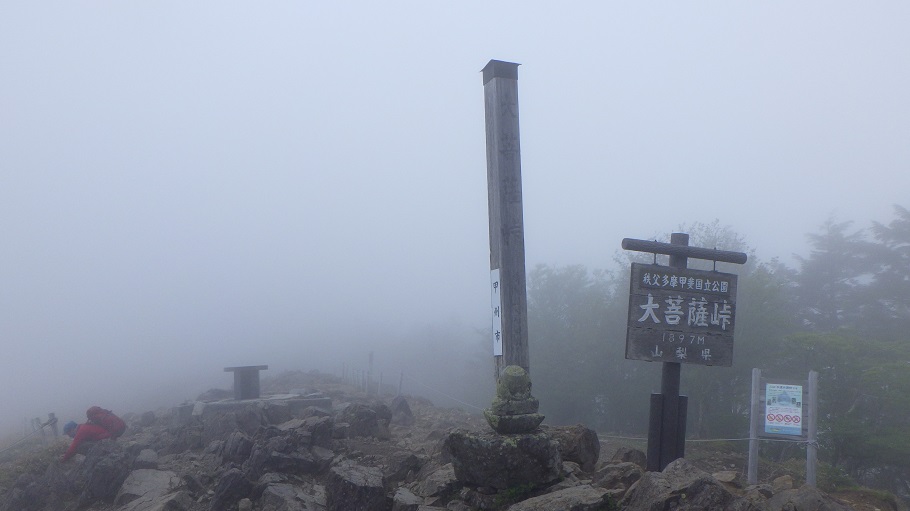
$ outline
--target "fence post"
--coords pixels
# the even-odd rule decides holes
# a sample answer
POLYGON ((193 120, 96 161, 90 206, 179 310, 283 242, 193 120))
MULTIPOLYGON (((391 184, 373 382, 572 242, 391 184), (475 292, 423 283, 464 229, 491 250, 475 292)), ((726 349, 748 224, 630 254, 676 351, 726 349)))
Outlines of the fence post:
POLYGON ((817 444, 817 404, 818 382, 818 372, 810 369, 808 383, 808 440, 806 452, 807 454, 806 483, 812 487, 816 487, 817 444))
POLYGON ((752 375, 751 404, 750 419, 750 432, 747 479, 748 484, 753 485, 758 484, 758 458, 759 454, 758 433, 759 422, 762 415, 760 408, 760 380, 761 370, 757 368, 752 368, 752 375))

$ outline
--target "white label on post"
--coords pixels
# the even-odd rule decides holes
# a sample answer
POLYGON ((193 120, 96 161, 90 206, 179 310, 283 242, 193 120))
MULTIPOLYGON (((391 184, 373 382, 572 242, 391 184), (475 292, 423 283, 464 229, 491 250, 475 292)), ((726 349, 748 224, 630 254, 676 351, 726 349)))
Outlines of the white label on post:
POLYGON ((500 269, 493 269, 491 272, 491 291, 492 323, 493 356, 502 356, 502 309, 501 292, 500 269))

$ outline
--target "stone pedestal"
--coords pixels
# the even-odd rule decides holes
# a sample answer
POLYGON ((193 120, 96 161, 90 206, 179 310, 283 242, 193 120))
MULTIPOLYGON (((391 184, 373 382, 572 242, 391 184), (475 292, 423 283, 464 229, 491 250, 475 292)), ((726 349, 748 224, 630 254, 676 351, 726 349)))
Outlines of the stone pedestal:
POLYGON ((445 439, 443 448, 451 458, 456 478, 465 485, 487 487, 503 490, 520 486, 539 487, 559 480, 562 461, 557 442, 549 434, 542 432, 511 435, 503 435, 492 432, 480 432, 454 431, 445 439))

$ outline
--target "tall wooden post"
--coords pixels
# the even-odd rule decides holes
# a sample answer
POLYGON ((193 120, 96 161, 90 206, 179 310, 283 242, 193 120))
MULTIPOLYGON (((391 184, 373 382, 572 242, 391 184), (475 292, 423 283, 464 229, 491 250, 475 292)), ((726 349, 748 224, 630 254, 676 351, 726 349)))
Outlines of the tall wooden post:
POLYGON ((497 381, 503 367, 517 365, 529 372, 529 359, 527 327, 527 309, 519 130, 518 97, 518 64, 492 60, 482 69, 484 88, 490 248, 490 261, 491 275, 497 275, 499 304, 493 304, 494 328, 493 332, 495 369, 497 381), (501 323, 501 331, 495 330, 501 323))

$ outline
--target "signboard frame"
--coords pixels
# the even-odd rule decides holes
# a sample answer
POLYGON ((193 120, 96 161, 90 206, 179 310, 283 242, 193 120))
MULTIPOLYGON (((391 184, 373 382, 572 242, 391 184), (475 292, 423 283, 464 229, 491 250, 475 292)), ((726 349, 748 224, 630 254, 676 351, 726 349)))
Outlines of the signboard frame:
MULTIPOLYGON (((806 440, 809 435, 808 417, 809 413, 809 385, 807 380, 797 380, 770 378, 760 377, 759 408, 762 412, 759 417, 758 437, 794 440, 806 440), (772 413, 779 415, 786 413, 786 410, 778 410, 773 403, 768 402, 769 393, 786 392, 788 387, 801 387, 800 397, 802 401, 798 403, 799 413, 799 434, 769 431, 769 428, 775 428, 768 425, 768 415, 772 413)), ((786 426, 780 426, 785 431, 792 430, 792 425, 788 430, 786 426)), ((788 406, 784 408, 791 409, 795 406, 788 406)))
POLYGON ((735 324, 737 274, 684 268, 632 262, 625 359, 731 367, 733 356, 733 335, 735 324))

